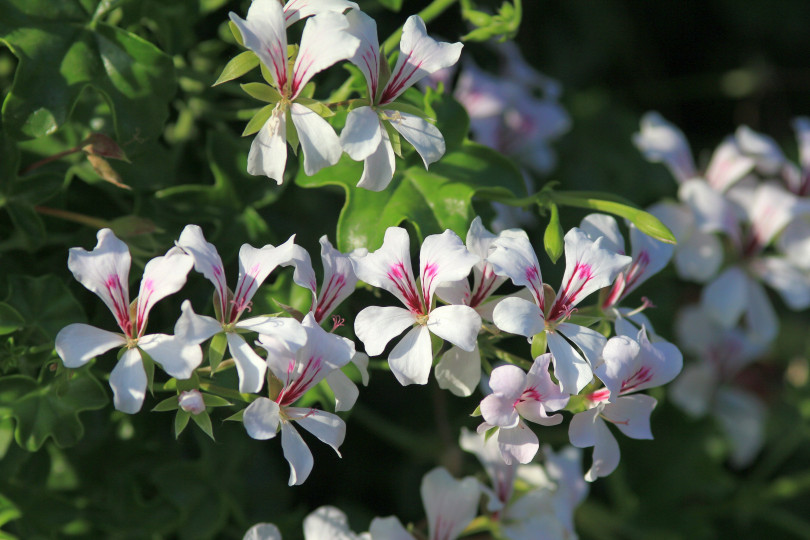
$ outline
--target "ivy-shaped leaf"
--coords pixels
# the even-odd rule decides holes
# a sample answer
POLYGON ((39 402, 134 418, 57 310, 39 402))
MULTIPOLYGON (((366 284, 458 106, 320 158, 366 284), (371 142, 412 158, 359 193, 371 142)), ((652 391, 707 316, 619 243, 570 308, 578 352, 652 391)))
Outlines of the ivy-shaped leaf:
POLYGON ((26 331, 37 335, 40 341, 45 340, 54 340, 58 332, 68 324, 86 321, 82 307, 72 295, 64 281, 54 275, 47 275, 39 277, 19 276, 9 276, 10 294, 8 300, 8 304, 14 307, 23 318, 26 331))
POLYGON ((96 20, 78 0, 0 0, 0 39, 19 60, 12 86, 4 101, 2 109, 4 127, 14 139, 36 138, 51 134, 67 121, 79 97, 89 85, 103 96, 110 109, 118 141, 155 137, 161 133, 168 114, 168 104, 174 95, 176 84, 173 61, 151 43, 131 33, 96 20))
POLYGON ((42 384, 32 378, 21 375, 16 375, 0 378, 0 415, 13 418, 16 423, 14 434, 16 442, 22 447, 30 451, 37 451, 49 436, 61 447, 74 445, 81 439, 84 429, 78 415, 81 411, 100 409, 108 403, 107 393, 103 386, 85 370, 76 372, 67 383, 57 380, 47 384, 42 384))

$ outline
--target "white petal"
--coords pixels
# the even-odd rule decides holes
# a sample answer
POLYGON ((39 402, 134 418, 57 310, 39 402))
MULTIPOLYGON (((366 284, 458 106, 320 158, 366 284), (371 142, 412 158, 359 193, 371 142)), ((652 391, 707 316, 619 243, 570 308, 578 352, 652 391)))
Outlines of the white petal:
POLYGON ((706 179, 711 187, 718 192, 722 192, 744 176, 754 167, 755 163, 754 159, 743 154, 743 151, 732 137, 725 141, 716 149, 708 166, 705 175, 706 179))
POLYGON ((68 267, 79 282, 102 299, 116 318, 117 322, 123 331, 127 332, 135 328, 127 328, 130 320, 129 313, 129 299, 128 278, 131 262, 131 258, 127 245, 116 237, 110 229, 100 229, 97 234, 97 243, 91 253, 81 248, 69 248, 68 267))
POLYGON ((302 19, 327 11, 332 12, 341 13, 350 8, 358 9, 357 3, 345 0, 289 0, 284 6, 283 10, 287 27, 302 19))
POLYGON ((475 310, 467 306, 455 305, 437 307, 431 311, 427 323, 427 328, 434 334, 466 351, 471 352, 475 347, 478 334, 481 327, 481 318, 475 310))
POLYGON ((756 164, 757 170, 768 176, 772 176, 778 174, 786 161, 785 157, 778 145, 772 138, 751 129, 747 126, 740 126, 735 133, 735 139, 738 145, 739 150, 748 156, 753 158, 756 164))
POLYGON ((291 106, 291 117, 297 131, 304 157, 304 170, 307 175, 313 175, 323 168, 334 165, 340 158, 342 150, 338 137, 329 123, 311 109, 294 102, 291 106))
POLYGON ((260 523, 253 526, 248 530, 242 540, 282 540, 281 534, 278 528, 273 523, 260 523))
POLYGON ((339 13, 331 12, 323 12, 307 21, 301 38, 299 51, 293 69, 293 77, 290 93, 291 99, 295 99, 314 75, 339 61, 349 58, 354 55, 360 45, 360 40, 348 32, 349 22, 346 17, 339 13))
POLYGON ((177 338, 189 344, 198 344, 202 343, 223 330, 220 322, 213 318, 196 314, 193 310, 190 301, 184 300, 181 306, 181 315, 175 325, 174 333, 177 338))
MULTIPOLYGON (((243 243, 239 253, 239 278, 234 294, 234 310, 247 309, 252 298, 258 288, 272 271, 278 266, 290 262, 293 256, 294 234, 285 243, 275 247, 269 244, 259 249, 243 243)), ((233 322, 239 314, 233 314, 228 322, 233 322)))
POLYGON ((238 328, 260 333, 260 340, 264 336, 272 337, 283 342, 288 349, 294 352, 303 346, 307 340, 307 335, 306 331, 301 324, 295 319, 291 317, 280 317, 260 316, 238 321, 235 326, 238 328))
POLYGON ((252 175, 264 175, 276 181, 278 185, 282 184, 287 158, 286 127, 286 109, 279 104, 274 108, 270 117, 256 135, 252 142, 248 156, 247 165, 247 172, 252 175))
POLYGON ((93 358, 100 355, 117 346, 121 347, 126 345, 126 339, 121 335, 80 323, 75 323, 62 328, 57 335, 55 341, 55 348, 57 353, 63 361, 64 365, 69 368, 78 368, 85 364, 93 358))
POLYGON ((723 245, 715 234, 696 231, 692 235, 677 245, 674 262, 677 272, 682 278, 702 283, 707 281, 715 275, 723 261, 723 245))
POLYGON ((746 392, 732 388, 722 388, 718 391, 715 407, 715 413, 726 436, 730 439, 732 448, 731 461, 736 467, 744 467, 750 464, 756 457, 764 443, 765 435, 765 423, 767 419, 767 408, 756 396, 746 392))
POLYGON ((306 516, 303 523, 304 537, 307 540, 356 540, 357 536, 351 532, 348 523, 348 517, 340 510, 331 506, 323 506, 306 516))
POLYGON ((269 399, 263 397, 259 397, 246 408, 243 415, 243 420, 244 426, 249 436, 254 439, 261 440, 267 440, 275 437, 278 431, 278 427, 281 420, 279 407, 277 403, 269 399))
POLYGON ((468 251, 456 233, 448 229, 444 233, 426 236, 420 250, 420 276, 422 291, 426 304, 431 304, 436 285, 443 282, 460 280, 468 276, 472 268, 481 259, 468 251))
POLYGON ((435 289, 436 296, 447 304, 459 304, 468 305, 471 298, 471 293, 469 284, 469 280, 465 278, 460 280, 441 283, 435 289))
POLYGON ((545 323, 542 312, 536 304, 521 298, 511 297, 507 297, 497 304, 493 312, 493 321, 497 327, 503 331, 528 337, 531 337, 536 334, 543 331, 545 327, 545 323))
POLYGON ((414 540, 414 538, 394 515, 384 518, 375 517, 371 522, 369 531, 373 540, 414 540))
POLYGON ((737 266, 733 266, 728 268, 704 288, 701 297, 701 307, 725 328, 731 328, 739 319, 745 310, 748 301, 747 294, 749 278, 742 269, 737 266))
POLYGON ((311 258, 308 252, 302 246, 294 245, 292 252, 292 257, 290 261, 286 263, 282 263, 283 267, 292 265, 294 268, 293 281, 300 286, 309 289, 312 294, 313 304, 317 295, 317 279, 312 264, 311 258))
POLYGON ((369 358, 367 354, 360 352, 355 352, 354 356, 353 356, 351 361, 360 372, 363 385, 367 387, 369 380, 369 375, 368 370, 369 358))
POLYGON ((461 480, 454 480, 445 468, 435 468, 426 474, 422 480, 420 491, 428 522, 430 540, 456 539, 476 515, 480 492, 477 481, 472 477, 466 477, 461 480))
POLYGON ((438 42, 427 35, 424 22, 417 15, 413 15, 404 23, 400 46, 400 54, 391 76, 380 98, 380 103, 385 104, 394 100, 406 89, 424 77, 441 69, 454 65, 458 60, 462 47, 461 43, 448 43, 438 42))
POLYGON ((694 162, 687 142, 682 132, 676 127, 668 122, 656 112, 647 112, 641 120, 641 132, 633 135, 633 142, 649 161, 664 163, 670 170, 677 181, 681 182, 696 176, 694 162))
POLYGON ((364 75, 368 85, 369 99, 373 101, 377 93, 379 80, 380 53, 375 20, 359 10, 352 10, 346 14, 349 24, 348 32, 360 40, 360 44, 357 50, 349 59, 352 63, 356 65, 364 75))
POLYGON ((414 147, 421 157, 426 168, 432 163, 436 162, 444 155, 446 147, 444 138, 436 126, 421 117, 398 111, 386 110, 385 113, 393 127, 414 147))
POLYGON ((290 422, 281 422, 281 440, 284 456, 290 466, 290 477, 287 485, 301 485, 308 477, 313 467, 314 463, 313 457, 308 447, 300 435, 290 422))
POLYGON ((615 424, 617 428, 629 437, 636 439, 653 439, 650 427, 650 416, 658 401, 644 393, 619 397, 615 402, 605 405, 602 415, 615 424))
POLYGON ((142 335, 145 328, 149 313, 154 305, 160 300, 180 290, 186 282, 187 275, 193 266, 193 258, 185 253, 180 249, 176 247, 170 250, 165 256, 155 257, 146 264, 140 286, 139 296, 137 300, 136 321, 137 334, 142 335))
POLYGON ((723 232, 735 240, 739 234, 738 216, 732 203, 719 192, 714 190, 704 181, 700 179, 694 179, 682 183, 678 191, 678 196, 680 200, 688 204, 694 215, 696 227, 700 230, 706 232, 723 232))
POLYGON ((382 353, 389 341, 400 334, 406 329, 415 324, 416 320, 412 313, 405 309, 391 306, 385 307, 370 306, 363 309, 357 316, 354 324, 355 334, 362 341, 369 356, 376 356, 382 353))
POLYGON ((151 334, 138 339, 138 347, 148 354, 170 375, 178 379, 189 379, 193 372, 202 362, 203 357, 201 347, 196 344, 190 344, 176 337, 163 334, 151 334))
POLYGON ((527 464, 534 458, 539 448, 539 443, 537 437, 534 433, 522 420, 518 425, 512 428, 501 428, 498 433, 498 445, 504 460, 508 465, 516 461, 522 464, 527 464))
POLYGON ((562 323, 557 326, 558 331, 571 341, 581 350, 584 355, 586 360, 592 365, 596 364, 606 343, 606 339, 603 335, 596 331, 585 327, 569 323, 562 323))
POLYGON ((701 417, 707 413, 718 383, 716 370, 710 365, 706 363, 688 365, 669 388, 668 395, 674 403, 688 414, 694 417, 701 417))
POLYGON ((215 246, 205 240, 202 230, 198 225, 187 225, 183 230, 176 244, 194 259, 194 269, 214 284, 218 296, 221 303, 220 309, 223 314, 227 312, 227 285, 224 274, 224 266, 215 246))
POLYGON ((806 272, 810 270, 810 222, 805 219, 796 219, 787 225, 778 239, 778 248, 788 259, 793 265, 806 272))
POLYGON ((426 384, 431 370, 433 357, 430 337, 430 333, 425 326, 417 326, 409 331, 397 344, 392 351, 388 358, 390 369, 402 386, 412 384, 426 384))
POLYGON ((641 347, 640 353, 641 367, 649 370, 648 381, 633 385, 634 391, 663 385, 669 383, 680 373, 683 366, 683 357, 681 351, 673 344, 663 340, 651 343, 647 337, 645 327, 638 334, 638 340, 641 347))
POLYGON ((759 345, 764 345, 770 343, 777 336, 779 329, 779 320, 772 304, 764 288, 758 282, 748 279, 747 297, 748 303, 746 307, 745 323, 749 333, 751 341, 759 345))
POLYGON ((579 228, 593 241, 600 237, 606 237, 602 245, 605 248, 620 254, 625 254, 625 250, 624 239, 619 230, 616 220, 611 216, 606 214, 594 213, 586 216, 580 223, 579 228))
POLYGON ((490 253, 487 260, 497 275, 509 277, 517 287, 527 287, 533 294, 536 304, 542 309, 544 305, 544 300, 542 276, 536 255, 527 236, 522 232, 514 235, 501 235, 491 244, 490 253))
POLYGON ((387 132, 381 129, 381 142, 374 152, 365 159, 363 172, 357 186, 372 191, 382 191, 388 186, 393 178, 395 167, 395 154, 387 132))
POLYGON ((345 126, 341 132, 340 139, 340 144, 344 151, 355 161, 364 160, 377 151, 382 141, 383 129, 377 112, 368 106, 363 106, 349 112, 345 126))
POLYGON ((340 370, 335 370, 326 375, 326 380, 335 397, 335 412, 351 410, 359 395, 359 390, 352 380, 340 370))
POLYGON ((329 241, 326 234, 319 239, 321 247, 321 255, 324 271, 323 283, 317 303, 314 309, 315 320, 320 323, 339 305, 354 292, 358 279, 354 272, 353 266, 350 257, 335 249, 329 241))
POLYGON ((233 332, 229 332, 226 334, 229 347, 229 351, 233 358, 236 366, 239 379, 239 392, 244 393, 256 393, 262 388, 267 367, 266 361, 261 358, 241 336, 233 332))
POLYGON ((610 392, 611 399, 615 399, 621 390, 623 381, 635 371, 637 358, 641 349, 639 344, 634 340, 626 336, 616 336, 607 341, 601 354, 602 361, 592 369, 610 392))
POLYGON ((283 89, 287 81, 287 44, 285 19, 281 4, 276 0, 254 0, 248 9, 247 20, 243 20, 233 12, 228 13, 230 18, 240 30, 245 46, 256 54, 265 66, 269 68, 278 89, 283 89))
POLYGON ((583 359, 579 352, 558 333, 547 332, 548 347, 553 356, 555 378, 559 380, 563 391, 572 395, 577 394, 593 379, 592 370, 587 361, 583 359))
POLYGON ((389 227, 385 232, 383 244, 379 249, 362 257, 353 259, 355 273, 359 279, 373 286, 385 289, 393 294, 413 312, 422 313, 424 307, 422 303, 422 296, 417 290, 411 265, 409 236, 405 229, 398 227, 389 227))
POLYGON ((810 306, 810 273, 798 269, 785 259, 776 257, 766 257, 759 260, 752 266, 763 281, 776 290, 789 308, 795 311, 803 310, 810 306))
POLYGON ((581 448, 594 446, 592 466, 586 474, 585 479, 591 483, 597 478, 606 476, 613 472, 620 462, 620 453, 618 443, 609 430, 602 419, 598 416, 600 409, 596 408, 577 414, 573 417, 569 426, 569 438, 574 446, 581 448))
POLYGON ((480 354, 477 345, 470 353, 455 346, 451 347, 448 351, 444 353, 435 368, 435 376, 440 388, 449 390, 455 395, 463 397, 470 396, 479 383, 481 376, 481 365, 480 354))
POLYGON ((657 273, 667 265, 673 256, 675 249, 674 245, 661 242, 645 234, 632 224, 629 225, 633 262, 628 270, 628 281, 623 295, 626 296, 653 275, 657 273))
POLYGON ((141 409, 145 395, 147 384, 147 378, 139 351, 135 348, 126 350, 110 374, 109 382, 114 394, 114 408, 128 414, 135 414, 141 409))
POLYGON ((311 433, 320 440, 334 449, 336 453, 340 456, 339 447, 343 442, 345 437, 346 427, 345 422, 339 417, 333 414, 315 409, 305 409, 287 408, 291 418, 294 418, 299 425, 311 433), (303 413, 302 417, 296 418, 298 411, 303 413))

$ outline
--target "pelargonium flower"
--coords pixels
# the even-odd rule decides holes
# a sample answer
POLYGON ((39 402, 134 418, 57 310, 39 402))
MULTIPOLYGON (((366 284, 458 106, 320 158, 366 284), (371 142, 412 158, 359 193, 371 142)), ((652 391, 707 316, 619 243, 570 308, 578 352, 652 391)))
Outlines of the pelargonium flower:
POLYGON ((632 258, 604 248, 605 237, 593 241, 580 229, 574 228, 564 235, 566 266, 562 285, 554 301, 547 303, 537 257, 526 235, 500 238, 493 243, 494 249, 487 259, 498 274, 508 276, 515 285, 528 288, 531 292, 534 302, 515 297, 503 299, 493 311, 493 321, 501 330, 531 338, 540 333, 545 333, 554 364, 554 372, 564 391, 575 395, 593 379, 592 369, 605 343, 605 337, 592 329, 566 322, 580 301, 592 293, 611 284, 619 273, 632 262, 632 258))
POLYGON ((285 14, 278 0, 254 0, 249 8, 246 21, 231 11, 229 17, 240 30, 245 46, 256 54, 271 74, 278 98, 269 118, 255 137, 248 156, 248 173, 255 175, 265 175, 282 184, 287 157, 287 121, 293 121, 304 156, 304 170, 309 176, 326 166, 334 165, 339 159, 342 152, 338 138, 331 126, 312 109, 307 106, 309 102, 301 99, 301 92, 314 75, 335 63, 353 55, 359 45, 359 40, 346 32, 349 26, 347 18, 336 11, 323 11, 306 21, 299 49, 292 71, 288 70, 285 14))
POLYGON ((330 446, 340 455, 338 449, 344 440, 346 427, 344 421, 336 415, 312 408, 302 408, 293 406, 303 395, 327 376, 332 371, 340 369, 350 361, 354 353, 354 345, 350 340, 324 331, 315 321, 313 315, 308 313, 301 324, 306 334, 306 344, 295 351, 291 350, 284 341, 267 335, 260 335, 258 344, 268 352, 267 364, 280 386, 271 390, 274 394, 269 398, 261 397, 252 402, 245 410, 243 417, 244 426, 250 437, 261 440, 273 438, 281 430, 281 442, 285 457, 290 465, 289 485, 298 485, 304 482, 310 473, 314 463, 312 455, 303 439, 292 424, 296 423, 330 446))
POLYGON ((433 307, 433 297, 438 285, 448 281, 456 281, 467 276, 478 258, 467 250, 454 232, 447 230, 443 233, 426 237, 420 250, 420 288, 416 285, 411 266, 409 237, 406 230, 398 227, 389 227, 385 233, 383 245, 376 251, 352 260, 358 278, 373 286, 385 289, 398 298, 407 308, 368 306, 355 317, 355 334, 364 343, 368 356, 380 355, 390 340, 407 329, 412 328, 392 350, 388 359, 391 370, 402 385, 414 384, 426 384, 433 361, 430 332, 466 351, 474 350, 482 319, 471 307, 464 305, 452 305, 433 307))
POLYGON ((143 353, 155 360, 169 375, 178 379, 188 379, 203 360, 200 347, 166 334, 145 334, 149 313, 158 301, 182 288, 194 261, 178 248, 172 248, 166 255, 152 259, 146 264, 137 299, 130 305, 128 281, 131 259, 127 245, 116 237, 110 229, 103 229, 97 232, 98 242, 91 253, 81 248, 69 249, 68 267, 79 282, 101 298, 116 318, 121 334, 78 323, 68 325, 56 335, 55 349, 67 368, 78 368, 97 356, 115 347, 124 347, 124 351, 110 375, 110 385, 113 391, 115 408, 123 412, 133 414, 141 409, 147 385, 147 376, 143 363, 143 353))
POLYGON ((283 8, 286 28, 298 21, 320 13, 329 12, 342 13, 348 9, 359 9, 356 3, 346 0, 288 0, 283 8))
POLYGON ((395 168, 394 151, 387 126, 391 126, 414 147, 422 158, 426 168, 445 153, 445 141, 439 130, 424 118, 401 110, 395 101, 405 90, 426 76, 456 63, 460 55, 462 43, 440 43, 428 36, 424 22, 416 15, 409 17, 403 27, 398 60, 385 86, 380 87, 380 62, 386 60, 381 58, 376 29, 376 23, 362 12, 354 10, 346 14, 351 24, 350 32, 360 40, 360 46, 350 59, 364 75, 368 85, 369 105, 359 107, 350 111, 340 138, 340 143, 349 156, 356 161, 364 160, 364 170, 357 186, 373 191, 381 191, 391 182, 395 168))
POLYGON ((492 370, 489 382, 492 392, 481 401, 480 408, 484 421, 479 428, 479 432, 498 427, 498 445, 504 461, 508 464, 514 460, 525 464, 533 459, 540 446, 536 435, 523 421, 523 419, 546 426, 557 425, 562 421, 562 415, 556 414, 549 416, 548 412, 560 410, 567 405, 569 398, 551 379, 548 370, 552 354, 545 354, 536 358, 528 374, 518 367, 513 365, 500 366, 492 370))
POLYGON ((253 296, 266 278, 277 266, 289 262, 293 257, 294 236, 278 247, 267 245, 259 249, 246 244, 241 247, 239 254, 239 277, 235 293, 229 289, 225 280, 223 263, 215 247, 205 240, 201 228, 196 225, 186 225, 177 242, 177 246, 190 256, 196 271, 202 274, 214 284, 214 309, 217 319, 195 313, 189 301, 185 301, 181 306, 182 314, 175 327, 175 334, 188 343, 199 344, 220 333, 225 333, 229 351, 234 361, 239 379, 239 391, 245 393, 259 392, 263 385, 267 364, 242 337, 242 332, 252 331, 267 335, 272 335, 284 340, 293 349, 302 346, 306 339, 305 333, 293 318, 260 316, 241 320, 243 312, 251 310, 253 296))

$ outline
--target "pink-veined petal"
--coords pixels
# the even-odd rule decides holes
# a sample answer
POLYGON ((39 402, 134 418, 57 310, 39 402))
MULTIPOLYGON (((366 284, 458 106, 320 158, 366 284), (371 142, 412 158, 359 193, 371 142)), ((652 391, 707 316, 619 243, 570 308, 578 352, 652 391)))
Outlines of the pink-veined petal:
POLYGON ((266 360, 268 367, 276 378, 286 385, 291 372, 294 368, 297 360, 296 352, 292 350, 284 341, 275 337, 266 335, 260 335, 256 344, 267 351, 266 360))
POLYGON ((263 397, 259 397, 250 404, 245 410, 243 416, 243 424, 249 436, 254 439, 261 440, 267 440, 275 437, 278 431, 279 423, 281 422, 280 409, 277 403, 269 399, 263 397))
POLYGON ((536 254, 526 234, 521 231, 509 236, 501 235, 492 243, 487 261, 492 266, 495 273, 499 275, 509 277, 517 287, 526 287, 531 291, 537 305, 544 310, 544 300, 542 276, 536 254))
POLYGON ((297 131, 304 158, 304 170, 307 175, 313 175, 323 168, 336 164, 340 158, 342 151, 339 139, 334 130, 329 123, 311 109, 297 103, 291 103, 291 117, 297 131))
POLYGON ((675 250, 674 245, 661 242, 645 234, 631 223, 629 227, 633 261, 627 270, 626 283, 623 296, 626 296, 649 278, 664 268, 669 262, 675 250))
POLYGON ((301 38, 299 51, 293 69, 293 77, 290 92, 290 98, 295 99, 314 75, 339 61, 350 58, 357 50, 360 45, 360 40, 348 32, 349 26, 349 21, 344 15, 334 12, 322 12, 307 21, 301 38))
POLYGON ((747 174, 755 166, 755 160, 743 154, 743 151, 733 138, 729 138, 720 145, 715 151, 705 173, 705 177, 712 189, 718 192, 724 191, 737 181, 747 174))
POLYGON ((140 352, 135 347, 125 351, 110 374, 109 382, 114 394, 114 408, 128 414, 135 414, 141 409, 145 395, 147 384, 147 377, 144 369, 140 352))
POLYGON ((432 302, 433 294, 437 284, 448 281, 456 281, 467 277, 473 267, 480 259, 468 251, 456 233, 448 229, 441 234, 428 235, 425 239, 420 250, 420 277, 422 288, 422 294, 428 307, 432 302))
POLYGON ((251 527, 245 534, 242 540, 282 540, 282 536, 277 526, 271 523, 260 523, 251 527))
POLYGON ((791 221, 797 216, 808 211, 802 205, 803 200, 774 183, 767 183, 758 187, 754 195, 753 206, 750 211, 751 231, 752 242, 756 242, 756 246, 761 249, 769 245, 775 236, 791 221))
POLYGON ((385 110, 384 113, 391 124, 416 150, 422 159, 426 169, 430 164, 439 160, 444 154, 446 149, 445 140, 437 127, 425 119, 418 116, 398 111, 385 110))
POLYGON ((356 3, 346 0, 289 0, 284 6, 283 10, 287 27, 302 19, 324 12, 332 12, 341 13, 349 9, 359 9, 356 3))
POLYGON ((281 4, 276 0, 254 0, 248 9, 247 20, 243 20, 233 12, 229 13, 230 20, 239 28, 245 47, 254 52, 270 71, 276 85, 280 92, 285 93, 285 87, 287 83, 287 43, 285 18, 281 4))
POLYGON ((480 353, 476 344, 473 350, 469 352, 454 346, 444 353, 435 368, 435 376, 440 388, 449 390, 455 395, 463 397, 471 395, 480 381, 481 375, 481 366, 480 353))
POLYGON ((389 227, 386 231, 383 244, 379 249, 361 258, 354 259, 353 264, 356 275, 361 280, 375 287, 382 288, 392 293, 412 312, 422 314, 426 311, 422 301, 422 295, 418 292, 413 274, 411 265, 409 236, 405 229, 398 227, 389 227))
POLYGON ((665 164, 679 183, 696 176, 696 172, 693 158, 687 142, 682 132, 672 124, 668 122, 656 112, 648 112, 641 118, 641 131, 633 135, 633 143, 649 161, 665 164))
POLYGON ((545 321, 541 309, 534 303, 525 299, 516 297, 507 297, 498 303, 493 312, 492 319, 495 324, 500 330, 514 334, 522 335, 530 338, 534 335, 543 331, 545 327, 545 321))
POLYGON ((394 100, 403 92, 422 78, 439 70, 454 65, 458 60, 462 47, 461 43, 450 43, 438 42, 428 36, 424 22, 416 15, 409 17, 403 27, 403 31, 400 43, 400 53, 396 65, 392 71, 392 75, 382 93, 379 103, 384 105, 394 100))
POLYGON ((423 477, 420 492, 427 517, 429 529, 429 540, 452 540, 456 539, 476 515, 480 492, 477 481, 472 477, 466 477, 461 480, 454 479, 446 469, 438 467, 432 470, 423 477))
POLYGON ((174 247, 165 256, 155 257, 146 264, 140 286, 139 295, 137 300, 136 321, 137 335, 142 335, 145 329, 149 313, 154 305, 160 300, 180 290, 186 282, 187 276, 194 264, 193 258, 185 253, 180 248, 174 247))
POLYGON ((294 419, 300 426, 308 431, 321 441, 330 446, 340 457, 339 447, 344 441, 346 429, 346 423, 337 415, 315 409, 308 409, 288 408, 287 411, 291 419, 294 419))
POLYGON ((97 244, 91 252, 79 247, 69 248, 68 267, 76 279, 89 290, 99 296, 114 315, 119 326, 125 334, 135 337, 135 329, 130 321, 128 280, 131 258, 127 245, 116 237, 112 230, 104 228, 97 232, 97 244))
POLYGON ((430 333, 425 326, 417 326, 409 331, 397 344, 392 351, 388 358, 390 369, 402 386, 412 384, 426 384, 431 370, 433 357, 430 337, 430 333))
POLYGON ((638 357, 641 347, 634 339, 626 336, 617 336, 609 339, 602 350, 601 361, 596 364, 593 370, 596 375, 610 392, 610 399, 615 399, 621 390, 623 381, 627 378, 637 369, 638 357))
POLYGON ((364 159, 364 166, 362 175, 358 182, 357 186, 371 191, 382 191, 389 185, 393 178, 395 167, 395 154, 387 132, 383 129, 381 132, 381 141, 379 145, 373 153, 364 159))
POLYGON ((57 335, 55 341, 55 348, 66 368, 78 368, 85 364, 92 359, 106 352, 115 347, 124 347, 127 342, 124 336, 88 325, 79 323, 75 323, 62 328, 57 335))
POLYGON ((275 247, 269 244, 259 249, 243 243, 239 253, 239 279, 234 293, 233 306, 229 322, 235 322, 245 309, 249 310, 252 297, 258 288, 272 271, 278 266, 289 262, 293 256, 294 234, 285 243, 275 247))
POLYGON ((638 342, 640 346, 638 361, 635 372, 627 373, 623 382, 623 392, 633 392, 666 384, 673 380, 681 371, 683 364, 682 354, 676 346, 666 341, 650 342, 646 333, 646 328, 642 327, 638 334, 638 342))
POLYGON ((354 10, 346 14, 349 24, 348 32, 360 40, 360 44, 357 50, 349 59, 365 75, 369 93, 369 101, 373 102, 378 91, 380 60, 380 51, 375 20, 359 10, 354 10))
MULTIPOLYGON (((252 175, 263 175, 275 180, 280 185, 282 185, 287 158, 286 125, 286 108, 280 104, 273 109, 270 117, 253 139, 247 159, 247 172, 252 175)), ((266 0, 272 2, 275 0, 266 0)))
POLYGON ((234 332, 229 332, 226 334, 229 347, 229 351, 233 358, 236 366, 239 380, 239 392, 244 393, 256 393, 262 388, 267 367, 266 361, 262 359, 242 337, 234 332))
POLYGON ((345 126, 340 135, 340 144, 343 149, 353 160, 358 161, 367 159, 378 150, 382 142, 384 130, 377 112, 367 105, 350 111, 347 117, 345 126))
POLYGON ((214 284, 220 303, 220 309, 223 314, 228 311, 227 306, 228 289, 224 273, 224 265, 214 245, 206 241, 201 228, 196 225, 187 225, 183 230, 176 244, 194 259, 194 269, 214 284))
POLYGON ((141 337, 138 341, 138 347, 150 356, 170 375, 178 379, 189 379, 194 371, 202 362, 203 357, 201 347, 197 344, 190 344, 174 336, 163 334, 152 334, 141 337))
POLYGON ((548 347, 553 356, 554 370, 555 377, 559 380, 563 391, 571 395, 578 394, 593 378, 592 370, 589 364, 574 347, 559 334, 555 332, 547 332, 548 347))
POLYGON ((376 356, 382 353, 389 341, 416 323, 414 315, 408 310, 392 306, 382 307, 370 306, 363 309, 357 316, 354 323, 355 334, 363 342, 366 352, 369 356, 376 356))
POLYGON ((301 436, 290 422, 281 422, 281 442, 284 456, 290 466, 290 474, 288 485, 300 485, 307 479, 314 465, 314 460, 311 452, 301 436))
POLYGON ((533 431, 523 422, 519 421, 515 427, 511 428, 502 428, 498 431, 497 438, 498 443, 501 454, 507 465, 516 462, 524 464, 531 462, 539 449, 539 441, 533 431))
POLYGON ((555 425, 561 422, 562 418, 559 414, 552 418, 547 415, 548 411, 560 410, 566 406, 571 396, 561 390, 558 384, 552 381, 549 372, 549 366, 552 360, 552 354, 547 353, 541 355, 536 358, 526 377, 526 387, 523 393, 523 398, 517 406, 518 413, 527 420, 544 425, 555 425))
POLYGON ((335 249, 329 241, 326 234, 319 239, 321 247, 321 257, 324 269, 324 276, 319 297, 314 312, 316 321, 320 323, 339 305, 349 296, 353 293, 358 279, 355 273, 350 257, 335 249))
POLYGON ((610 421, 615 424, 617 428, 629 437, 636 439, 653 439, 650 427, 650 416, 657 402, 654 398, 645 394, 636 394, 628 396, 621 396, 612 403, 606 404, 601 414, 610 421))

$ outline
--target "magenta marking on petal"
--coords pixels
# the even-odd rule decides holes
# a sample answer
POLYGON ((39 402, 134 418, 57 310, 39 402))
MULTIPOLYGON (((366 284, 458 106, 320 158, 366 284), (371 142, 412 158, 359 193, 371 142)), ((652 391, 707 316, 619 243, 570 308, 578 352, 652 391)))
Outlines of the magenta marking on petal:
POLYGON ((323 361, 321 357, 310 357, 303 366, 300 372, 296 377, 294 373, 297 362, 291 361, 287 371, 287 381, 277 397, 276 402, 281 406, 288 406, 292 404, 296 401, 313 386, 313 384, 323 367, 323 361))
POLYGON ((379 60, 378 56, 374 53, 373 49, 369 47, 361 56, 361 60, 367 69, 370 77, 370 93, 369 98, 372 102, 376 96, 378 83, 379 60))
POLYGON ((649 366, 642 366, 639 370, 622 382, 620 393, 622 394, 631 392, 639 386, 648 382, 651 380, 654 374, 649 366))
POLYGON ((409 53, 398 72, 394 75, 385 88, 380 99, 380 104, 384 105, 392 101, 402 92, 411 85, 411 79, 424 62, 420 60, 417 64, 410 64, 411 53, 409 53), (408 72, 408 68, 411 68, 408 72))
POLYGON ((408 279, 408 275, 402 262, 397 262, 389 267, 389 271, 386 275, 392 282, 402 296, 408 309, 413 313, 419 315, 424 315, 427 310, 425 308, 416 289, 415 284, 412 280, 408 279))
POLYGON ((256 263, 249 269, 240 281, 238 288, 231 303, 230 317, 224 318, 230 323, 236 322, 245 310, 251 311, 252 307, 252 303, 249 298, 248 294, 252 289, 260 270, 260 264, 256 263))
POLYGON ((307 76, 310 69, 316 60, 306 53, 300 58, 300 62, 296 71, 293 75, 293 79, 291 91, 291 96, 295 98, 301 90, 301 83, 307 76))
POLYGON ((438 272, 438 266, 434 263, 427 262, 424 267, 421 276, 421 282, 423 295, 427 303, 431 296, 433 289, 433 283, 438 272))
POLYGON ((574 305, 578 301, 577 297, 588 282, 592 279, 593 275, 592 267, 588 264, 577 262, 568 281, 565 285, 562 293, 553 306, 549 315, 549 320, 557 320, 569 316, 573 309, 574 305))
POLYGON ((530 266, 525 269, 525 277, 528 282, 537 303, 541 310, 544 310, 544 296, 542 288, 542 283, 539 270, 536 266, 530 266))
POLYGON ((126 336, 130 338, 134 337, 127 298, 125 296, 126 293, 118 275, 116 274, 110 274, 105 281, 105 286, 113 303, 114 313, 117 323, 126 336))
POLYGON ((346 285, 346 280, 344 274, 333 274, 322 289, 321 296, 317 301, 314 313, 315 318, 318 323, 322 322, 325 317, 334 309, 336 300, 340 293, 346 285))
POLYGON ((286 51, 282 52, 278 43, 273 43, 272 49, 267 47, 266 51, 273 63, 272 68, 276 76, 276 79, 278 83, 280 93, 285 94, 285 89, 287 82, 286 51), (281 65, 279 65, 279 61, 281 61, 281 65))
POLYGON ((468 305, 474 308, 478 306, 487 298, 492 294, 494 285, 497 280, 498 276, 494 274, 491 266, 487 262, 484 266, 480 283, 470 298, 468 305))
POLYGON ((145 329, 146 319, 146 307, 149 303, 149 300, 154 292, 154 281, 150 278, 146 278, 143 282, 141 288, 141 297, 138 298, 137 303, 137 310, 136 333, 140 337, 145 329))
POLYGON ((587 395, 586 394, 586 399, 593 403, 597 403, 608 400, 610 396, 610 391, 606 388, 602 388, 595 391, 587 395))

